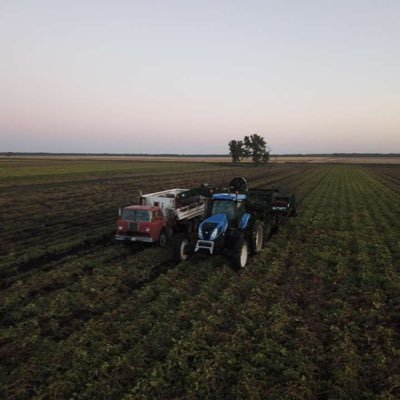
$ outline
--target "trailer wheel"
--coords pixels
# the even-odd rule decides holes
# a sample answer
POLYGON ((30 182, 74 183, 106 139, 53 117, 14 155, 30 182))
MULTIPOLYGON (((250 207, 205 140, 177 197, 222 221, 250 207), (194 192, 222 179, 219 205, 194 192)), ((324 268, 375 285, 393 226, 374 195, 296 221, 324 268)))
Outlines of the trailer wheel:
POLYGON ((272 236, 273 230, 273 225, 272 227, 271 223, 267 223, 265 228, 264 229, 264 243, 268 241, 268 239, 272 236))
POLYGON ((264 226, 261 222, 256 221, 253 226, 251 233, 250 246, 250 250, 252 254, 257 254, 262 250, 264 242, 264 226))
POLYGON ((162 230, 160 234, 159 243, 159 244, 161 248, 165 247, 168 241, 168 238, 166 230, 162 230))
POLYGON ((248 259, 249 255, 249 249, 247 241, 240 239, 236 244, 233 255, 232 260, 232 267, 235 269, 244 269, 247 264, 248 259))
POLYGON ((271 231, 271 235, 275 233, 279 232, 279 221, 278 217, 275 217, 272 224, 271 231))
POLYGON ((175 254, 177 261, 181 262, 182 261, 186 261, 189 257, 189 250, 188 252, 189 246, 189 241, 186 237, 179 242, 177 244, 175 248, 175 254))
POLYGON ((172 228, 170 227, 168 227, 167 230, 167 235, 168 239, 172 238, 174 234, 174 232, 172 228))

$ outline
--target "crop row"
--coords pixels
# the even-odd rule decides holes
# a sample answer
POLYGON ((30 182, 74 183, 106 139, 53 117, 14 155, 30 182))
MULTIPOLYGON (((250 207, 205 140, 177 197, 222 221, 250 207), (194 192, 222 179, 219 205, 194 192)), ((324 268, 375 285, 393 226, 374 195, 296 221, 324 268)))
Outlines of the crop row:
POLYGON ((387 186, 394 190, 398 192, 400 191, 400 166, 395 164, 393 165, 376 165, 366 167, 367 171, 387 186))

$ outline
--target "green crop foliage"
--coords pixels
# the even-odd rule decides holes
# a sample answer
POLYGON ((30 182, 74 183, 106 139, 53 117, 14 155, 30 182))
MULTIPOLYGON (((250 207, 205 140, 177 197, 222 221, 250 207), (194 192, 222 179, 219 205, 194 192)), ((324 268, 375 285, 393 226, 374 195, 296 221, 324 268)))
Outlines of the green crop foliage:
POLYGON ((3 177, 19 175, 20 187, 8 178, 0 179, 2 222, 0 254, 1 297, 0 360, 0 397, 7 399, 237 399, 396 399, 400 397, 400 168, 395 166, 309 165, 272 165, 265 168, 228 167, 210 177, 211 165, 174 167, 159 178, 152 165, 142 166, 142 172, 94 164, 88 169, 57 160, 61 169, 46 177, 50 162, 41 160, 32 170, 36 177, 21 172, 29 166, 21 162, 19 171, 8 171, 3 177), (113 245, 110 241, 117 208, 131 201, 139 189, 150 191, 169 186, 189 186, 209 181, 226 181, 234 175, 245 175, 253 185, 262 187, 275 184, 298 195, 301 214, 281 227, 258 256, 254 257, 245 271, 233 272, 226 258, 198 256, 178 265, 173 259, 171 247, 113 245))

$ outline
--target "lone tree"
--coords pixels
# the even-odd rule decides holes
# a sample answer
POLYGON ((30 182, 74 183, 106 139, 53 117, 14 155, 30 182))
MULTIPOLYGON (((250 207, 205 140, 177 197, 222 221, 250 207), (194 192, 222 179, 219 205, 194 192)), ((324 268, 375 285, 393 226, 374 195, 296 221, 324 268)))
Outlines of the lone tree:
POLYGON ((257 134, 253 134, 249 136, 245 136, 243 140, 231 140, 229 143, 229 149, 231 157, 233 162, 239 162, 245 157, 251 157, 253 162, 257 164, 264 163, 268 162, 270 157, 269 149, 265 140, 263 137, 257 134))
POLYGON ((229 151, 232 158, 232 162, 240 162, 241 160, 245 155, 245 150, 243 146, 243 141, 239 140, 231 140, 229 143, 229 151))
POLYGON ((252 158, 253 162, 257 164, 264 163, 268 162, 269 158, 269 149, 267 148, 267 144, 264 138, 257 134, 252 134, 252 135, 244 137, 244 145, 248 156, 252 158))

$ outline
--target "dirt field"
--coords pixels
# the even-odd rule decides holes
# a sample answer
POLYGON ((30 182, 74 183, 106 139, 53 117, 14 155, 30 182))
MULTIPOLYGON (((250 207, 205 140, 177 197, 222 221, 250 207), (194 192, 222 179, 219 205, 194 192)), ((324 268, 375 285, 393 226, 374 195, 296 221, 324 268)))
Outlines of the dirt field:
POLYGON ((43 159, 0 159, 0 311, 2 322, 0 329, 0 399, 260 399, 396 399, 400 397, 400 213, 400 165, 336 165, 316 162, 290 164, 276 163, 259 169, 251 166, 233 167, 229 163, 149 162, 43 159), (225 257, 196 256, 184 263, 174 261, 171 247, 115 245, 111 241, 118 208, 136 201, 140 189, 148 192, 173 187, 190 187, 205 182, 221 184, 238 175, 247 177, 253 187, 280 186, 282 191, 296 192, 301 213, 285 225, 269 240, 261 254, 253 257, 245 271, 234 271, 225 257))

